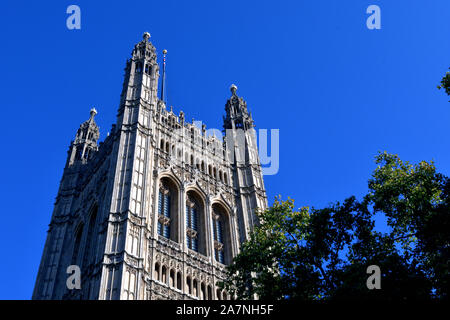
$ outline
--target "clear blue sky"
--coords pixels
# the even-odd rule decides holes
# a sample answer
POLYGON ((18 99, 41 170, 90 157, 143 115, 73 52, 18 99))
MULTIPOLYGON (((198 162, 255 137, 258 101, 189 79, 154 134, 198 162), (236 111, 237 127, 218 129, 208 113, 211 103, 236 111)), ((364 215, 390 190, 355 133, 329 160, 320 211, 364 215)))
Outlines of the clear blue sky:
POLYGON ((270 203, 277 194, 294 198, 297 204, 320 207, 353 194, 360 196, 367 191, 367 181, 374 167, 373 158, 377 151, 386 150, 414 162, 434 159, 440 172, 450 175, 450 103, 444 93, 435 88, 450 65, 450 0, 418 1, 244 1, 127 1, 35 1, 2 3, 0 23, 0 60, 2 75, 0 82, 2 113, 2 181, 0 193, 2 198, 2 228, 0 238, 3 260, 0 266, 0 299, 30 299, 51 215, 69 144, 81 122, 87 119, 92 105, 98 110, 97 120, 102 140, 115 122, 125 63, 134 44, 141 40, 143 31, 149 31, 159 54, 164 48, 168 50, 167 80, 168 100, 175 112, 184 111, 188 119, 202 120, 208 127, 221 128, 225 105, 231 82, 238 86, 238 94, 246 99, 258 128, 280 128, 280 169, 277 175, 264 177, 270 203), (81 30, 67 30, 66 25, 66 7, 75 3, 81 7, 81 30), (368 30, 366 9, 371 3, 381 7, 381 30, 368 30))

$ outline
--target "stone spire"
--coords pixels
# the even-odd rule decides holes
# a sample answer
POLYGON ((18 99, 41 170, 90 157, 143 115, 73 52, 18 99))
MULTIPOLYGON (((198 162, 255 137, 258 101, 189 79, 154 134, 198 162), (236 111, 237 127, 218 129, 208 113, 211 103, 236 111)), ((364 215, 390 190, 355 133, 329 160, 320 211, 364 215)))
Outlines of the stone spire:
POLYGON ((228 99, 225 107, 226 115, 224 118, 224 130, 231 129, 242 129, 247 130, 254 127, 254 123, 250 113, 248 112, 247 105, 244 99, 238 96, 236 92, 238 87, 234 84, 230 85, 231 97, 228 99))
MULTIPOLYGON (((158 100, 157 97, 159 73, 159 67, 157 61, 156 49, 150 40, 150 33, 144 32, 142 40, 137 43, 132 50, 131 57, 127 60, 118 114, 118 129, 122 124, 129 125, 130 119, 127 114, 134 108, 137 108, 140 102, 145 103, 147 107, 156 108, 158 100)), ((135 109, 134 114, 137 113, 135 109)))
POLYGON ((69 152, 70 155, 68 161, 67 165, 70 166, 77 162, 84 163, 88 161, 91 156, 93 152, 97 151, 98 147, 97 142, 99 138, 99 128, 94 119, 94 118, 97 113, 96 109, 92 108, 90 111, 90 118, 82 123, 76 133, 75 140, 71 144, 69 152))

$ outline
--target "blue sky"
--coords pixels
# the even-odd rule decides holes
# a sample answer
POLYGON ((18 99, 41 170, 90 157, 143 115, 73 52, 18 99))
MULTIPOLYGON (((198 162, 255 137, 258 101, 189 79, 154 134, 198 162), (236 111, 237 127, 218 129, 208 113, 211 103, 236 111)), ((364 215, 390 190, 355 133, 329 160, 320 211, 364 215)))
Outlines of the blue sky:
POLYGON ((128 1, 124 2, 88 1, 7 2, 2 5, 0 22, 1 50, 2 147, 3 155, 0 159, 3 181, 0 187, 3 207, 1 241, 3 261, 0 267, 0 299, 30 299, 54 202, 70 142, 81 122, 87 119, 92 105, 98 110, 97 120, 102 140, 115 122, 125 63, 135 43, 141 40, 143 31, 150 32, 158 53, 167 48, 167 99, 175 112, 184 111, 187 119, 201 120, 210 128, 220 128, 230 84, 236 83, 239 95, 245 98, 258 128, 280 129, 280 169, 278 174, 264 177, 270 203, 277 194, 296 199, 296 204, 320 207, 352 195, 361 196, 366 192, 368 179, 375 166, 373 160, 378 150, 399 154, 404 161, 435 160, 439 171, 450 175, 450 107, 448 96, 435 88, 450 65, 450 0, 423 1, 231 1, 128 1), (81 7, 81 30, 67 30, 66 25, 66 9, 71 3, 81 7), (368 30, 366 9, 371 3, 381 7, 381 30, 368 30))

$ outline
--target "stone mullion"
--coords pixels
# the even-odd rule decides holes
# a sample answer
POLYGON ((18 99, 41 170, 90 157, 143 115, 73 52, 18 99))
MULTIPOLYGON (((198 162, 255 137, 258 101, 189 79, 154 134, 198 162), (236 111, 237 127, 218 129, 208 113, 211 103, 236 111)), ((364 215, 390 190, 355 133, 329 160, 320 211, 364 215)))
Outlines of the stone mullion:
POLYGON ((212 264, 214 261, 214 241, 212 229, 212 209, 209 197, 208 197, 206 201, 205 215, 206 225, 205 235, 207 239, 207 247, 206 254, 208 258, 209 256, 209 260, 212 264))
POLYGON ((151 221, 153 222, 151 227, 152 231, 152 237, 157 240, 158 235, 157 230, 159 214, 158 211, 159 199, 158 194, 159 196, 159 183, 160 179, 157 175, 153 181, 155 183, 153 193, 154 193, 153 214, 151 221))
POLYGON ((229 217, 229 225, 230 233, 229 235, 231 239, 230 244, 231 242, 231 258, 234 258, 239 252, 239 244, 238 237, 239 239, 238 228, 235 214, 230 214, 229 217))
MULTIPOLYGON (((179 191, 179 204, 178 208, 179 220, 179 241, 183 259, 182 264, 181 273, 181 283, 182 281, 181 289, 183 294, 187 294, 188 291, 186 287, 186 279, 187 277, 186 272, 185 253, 187 252, 186 235, 186 219, 185 215, 186 201, 185 186, 182 184, 179 191)), ((182 158, 184 158, 184 153, 182 150, 183 154, 182 158)))
MULTIPOLYGON (((145 151, 144 163, 145 163, 142 183, 143 189, 142 193, 143 195, 143 200, 141 206, 141 210, 143 210, 143 218, 151 223, 153 217, 146 215, 146 211, 151 213, 152 199, 151 201, 152 187, 153 187, 151 175, 152 175, 152 166, 153 154, 151 146, 151 137, 143 133, 143 137, 145 137, 145 145, 143 146, 145 151)), ((141 236, 140 247, 141 257, 143 258, 142 262, 144 279, 142 281, 140 276, 137 283, 141 286, 141 293, 142 299, 145 299, 146 291, 145 270, 150 270, 150 277, 152 277, 153 270, 152 265, 148 266, 149 246, 149 241, 147 235, 148 226, 145 222, 144 225, 140 227, 140 238, 141 236)), ((150 121, 150 113, 149 115, 148 121, 150 121)), ((153 259, 150 261, 154 261, 153 259)))

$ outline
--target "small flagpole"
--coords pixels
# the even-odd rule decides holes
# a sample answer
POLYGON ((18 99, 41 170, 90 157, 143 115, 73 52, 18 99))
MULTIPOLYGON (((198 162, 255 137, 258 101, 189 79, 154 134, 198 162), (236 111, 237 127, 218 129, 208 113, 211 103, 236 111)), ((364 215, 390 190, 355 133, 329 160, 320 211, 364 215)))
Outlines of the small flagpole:
POLYGON ((164 94, 165 76, 166 58, 167 51, 165 48, 163 51, 163 72, 162 76, 161 91, 161 95, 160 100, 164 102, 164 94))

